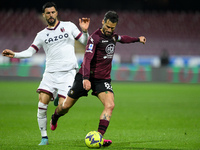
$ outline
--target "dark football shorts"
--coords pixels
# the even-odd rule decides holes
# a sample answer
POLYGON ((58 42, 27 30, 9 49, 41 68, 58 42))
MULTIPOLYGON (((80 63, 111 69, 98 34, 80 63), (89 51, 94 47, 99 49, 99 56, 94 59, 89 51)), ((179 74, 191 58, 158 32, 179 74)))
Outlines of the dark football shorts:
MULTIPOLYGON (((102 92, 109 91, 113 93, 114 93, 112 89, 111 83, 111 79, 97 79, 91 78, 90 81, 91 83, 92 95, 98 96, 97 95, 102 92)), ((71 89, 69 90, 68 95, 68 96, 72 98, 77 99, 80 97, 84 96, 88 96, 88 91, 83 88, 83 78, 81 74, 79 73, 77 73, 75 77, 75 80, 71 89)))

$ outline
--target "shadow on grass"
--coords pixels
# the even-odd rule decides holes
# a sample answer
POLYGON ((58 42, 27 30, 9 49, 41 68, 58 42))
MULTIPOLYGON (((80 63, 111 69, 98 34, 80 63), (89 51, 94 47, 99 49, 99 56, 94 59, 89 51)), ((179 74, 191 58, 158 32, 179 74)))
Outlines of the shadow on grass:
MULTIPOLYGON (((131 145, 138 144, 156 142, 163 142, 161 141, 135 141, 133 142, 123 142, 113 143, 111 146, 107 147, 103 148, 105 147, 100 148, 106 150, 106 149, 121 150, 182 150, 184 149, 180 149, 160 148, 156 148, 140 147, 135 147, 131 145)), ((69 149, 78 150, 89 150, 93 149, 91 148, 88 149, 84 142, 84 140, 76 139, 78 140, 69 140, 65 141, 63 140, 59 141, 59 145, 57 142, 53 142, 48 146, 43 148, 45 148, 46 149, 42 149, 44 150, 51 148, 53 150, 69 149)))
MULTIPOLYGON (((154 148, 142 147, 138 147, 130 146, 135 143, 136 144, 143 143, 158 142, 163 142, 161 141, 135 141, 133 142, 122 142, 114 143, 109 147, 104 147, 106 148, 102 147, 101 149, 105 149, 106 150, 106 149, 121 150, 184 150, 182 149, 175 149, 167 148, 169 149, 165 148, 154 148)), ((80 149, 85 148, 87 149, 86 144, 85 146, 84 140, 72 140, 68 141, 68 142, 67 146, 73 148, 71 149, 76 148, 78 148, 79 146, 80 149)))
MULTIPOLYGON (((132 142, 123 142, 115 143, 110 147, 108 148, 110 149, 114 149, 127 150, 125 149, 134 150, 183 150, 181 149, 174 149, 168 148, 170 149, 164 148, 153 148, 143 147, 139 147, 129 146, 134 143, 135 143, 139 144, 137 143, 145 143, 154 142, 158 142, 158 141, 136 141, 132 142)), ((160 142, 161 142, 160 140, 159 143, 160 142)))

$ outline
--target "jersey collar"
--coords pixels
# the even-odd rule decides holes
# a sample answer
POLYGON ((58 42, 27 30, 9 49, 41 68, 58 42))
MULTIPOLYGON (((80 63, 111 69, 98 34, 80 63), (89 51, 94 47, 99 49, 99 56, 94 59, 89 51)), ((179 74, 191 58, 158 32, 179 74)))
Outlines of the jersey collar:
POLYGON ((57 24, 54 28, 50 28, 46 27, 46 29, 51 30, 57 30, 55 29, 59 26, 60 22, 59 20, 57 24))

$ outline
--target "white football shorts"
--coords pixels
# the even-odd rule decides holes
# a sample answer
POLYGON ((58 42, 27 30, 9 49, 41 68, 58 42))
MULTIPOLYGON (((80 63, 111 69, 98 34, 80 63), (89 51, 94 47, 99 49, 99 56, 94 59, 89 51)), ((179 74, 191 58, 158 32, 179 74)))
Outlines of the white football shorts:
POLYGON ((70 88, 72 87, 76 73, 76 72, 75 68, 74 70, 58 72, 45 72, 43 75, 42 81, 41 81, 39 86, 37 90, 38 93, 43 92, 50 94, 52 98, 50 99, 53 100, 54 100, 58 94, 59 97, 67 98, 67 94, 70 88))

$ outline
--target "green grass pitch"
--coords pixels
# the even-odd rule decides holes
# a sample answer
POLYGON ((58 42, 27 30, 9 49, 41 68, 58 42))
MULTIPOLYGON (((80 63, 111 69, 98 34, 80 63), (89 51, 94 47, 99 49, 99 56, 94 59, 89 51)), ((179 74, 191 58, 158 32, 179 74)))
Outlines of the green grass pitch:
MULTIPOLYGON (((154 83, 123 83, 113 82, 112 85, 115 92, 115 106, 109 127, 104 137, 106 139, 110 139, 114 142, 111 146, 104 149, 123 150, 195 150, 200 149, 200 84, 176 84, 154 83)), ((41 139, 40 132, 37 123, 37 113, 38 95, 35 91, 40 83, 36 81, 32 82, 6 82, 0 81, 0 150, 54 150, 87 150, 84 141, 85 135, 90 131, 97 130, 99 119, 103 106, 99 100, 95 97, 90 95, 88 97, 81 98, 72 108, 67 115, 63 117, 59 120, 57 129, 55 131, 51 131, 49 125, 51 115, 54 111, 55 107, 52 101, 49 105, 48 110, 48 126, 49 146, 38 146, 41 139)))

